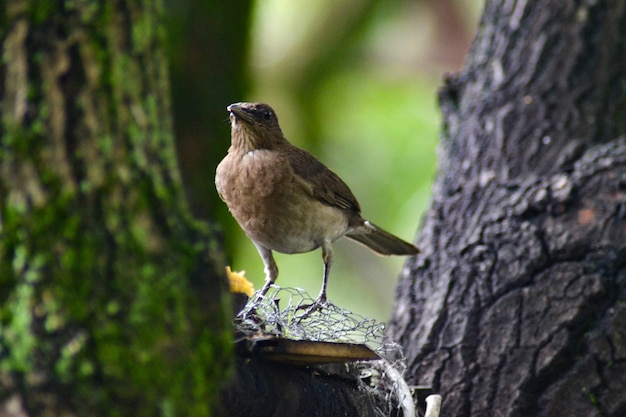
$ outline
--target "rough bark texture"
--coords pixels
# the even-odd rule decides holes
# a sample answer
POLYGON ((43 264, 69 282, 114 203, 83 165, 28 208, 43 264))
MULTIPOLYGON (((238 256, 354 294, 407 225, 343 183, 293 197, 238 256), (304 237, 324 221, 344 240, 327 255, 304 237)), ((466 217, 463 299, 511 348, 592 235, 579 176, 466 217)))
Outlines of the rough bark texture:
POLYGON ((222 297, 224 291, 223 264, 208 255, 221 253, 214 237, 192 220, 184 202, 173 149, 166 65, 162 48, 162 9, 159 1, 80 1, 68 2, 8 0, 0 6, 0 39, 3 58, 0 67, 0 415, 133 415, 137 416, 170 415, 206 416, 226 367, 230 343, 227 306, 222 297))
POLYGON ((360 388, 354 376, 346 377, 346 365, 340 364, 330 372, 326 372, 324 367, 292 365, 266 361, 248 357, 239 357, 236 361, 234 378, 225 387, 220 397, 221 401, 220 416, 229 417, 299 416, 306 417, 379 417, 385 409, 390 417, 401 416, 401 412, 388 404, 388 398, 360 388))
POLYGON ((620 0, 594 2, 551 0, 531 1, 487 0, 478 34, 463 71, 450 77, 439 95, 444 118, 439 172, 432 201, 418 243, 424 253, 407 267, 399 285, 390 333, 404 346, 409 362, 409 382, 429 385, 444 396, 442 416, 626 416, 626 173, 626 91, 626 1, 620 0))

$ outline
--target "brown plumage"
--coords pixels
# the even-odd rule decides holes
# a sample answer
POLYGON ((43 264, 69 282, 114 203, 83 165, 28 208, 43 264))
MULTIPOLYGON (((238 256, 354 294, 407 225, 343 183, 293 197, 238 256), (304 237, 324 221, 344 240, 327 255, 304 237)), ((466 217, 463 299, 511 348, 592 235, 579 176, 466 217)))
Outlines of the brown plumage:
POLYGON ((309 153, 291 144, 284 138, 275 113, 269 105, 260 103, 236 103, 229 106, 231 126, 231 145, 226 156, 217 167, 215 182, 218 193, 246 234, 256 246, 265 266, 266 282, 260 294, 264 294, 277 277, 278 269, 272 254, 273 250, 288 254, 308 252, 321 246, 324 265, 323 283, 318 302, 326 302, 326 290, 329 272, 333 259, 332 243, 343 236, 362 243, 381 255, 416 255, 419 251, 417 247, 387 232, 362 218, 359 204, 347 185, 334 173, 309 153))

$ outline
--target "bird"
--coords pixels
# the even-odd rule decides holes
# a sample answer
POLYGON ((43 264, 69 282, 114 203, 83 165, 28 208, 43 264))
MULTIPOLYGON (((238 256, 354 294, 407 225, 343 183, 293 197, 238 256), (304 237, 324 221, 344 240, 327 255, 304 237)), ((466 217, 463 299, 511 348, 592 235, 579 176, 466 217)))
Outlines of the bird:
POLYGON ((321 292, 313 304, 328 304, 326 292, 333 258, 332 244, 340 238, 345 237, 362 244, 381 255, 416 255, 420 251, 415 245, 393 235, 362 217, 359 203, 345 182, 310 153, 290 143, 283 134, 276 113, 269 104, 239 102, 227 106, 231 128, 231 144, 226 155, 216 168, 215 183, 218 194, 247 236, 252 241, 264 263, 265 282, 258 295, 264 296, 278 276, 278 268, 273 256, 273 251, 288 254, 304 253, 321 248, 324 267, 321 292))

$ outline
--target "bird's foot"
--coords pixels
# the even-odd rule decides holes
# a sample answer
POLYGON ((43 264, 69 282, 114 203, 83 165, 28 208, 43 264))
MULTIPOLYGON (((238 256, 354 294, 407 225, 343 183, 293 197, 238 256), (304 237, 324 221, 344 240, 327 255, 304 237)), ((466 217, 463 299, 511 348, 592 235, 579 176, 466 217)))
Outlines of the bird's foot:
POLYGON ((298 307, 297 310, 305 310, 303 314, 298 316, 300 320, 309 318, 312 314, 316 312, 321 311, 333 305, 333 303, 327 300, 325 296, 320 295, 313 303, 309 304, 305 304, 298 307))
POLYGON ((257 313, 257 309, 262 306, 265 301, 267 292, 271 286, 271 281, 270 283, 266 283, 260 290, 255 292, 246 304, 245 308, 238 314, 238 318, 242 319, 251 318, 259 318, 259 314, 257 313))

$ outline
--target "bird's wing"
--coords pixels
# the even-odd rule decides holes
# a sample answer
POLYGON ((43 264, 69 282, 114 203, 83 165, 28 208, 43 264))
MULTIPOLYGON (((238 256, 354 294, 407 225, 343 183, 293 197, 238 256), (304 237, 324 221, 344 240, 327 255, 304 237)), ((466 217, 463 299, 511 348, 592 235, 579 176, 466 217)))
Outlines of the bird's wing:
POLYGON ((315 198, 328 205, 360 213, 360 207, 356 198, 352 193, 347 185, 332 171, 320 162, 311 154, 303 150, 293 146, 289 153, 289 163, 293 171, 300 180, 302 184, 309 192, 315 198))

